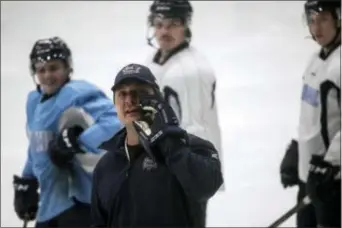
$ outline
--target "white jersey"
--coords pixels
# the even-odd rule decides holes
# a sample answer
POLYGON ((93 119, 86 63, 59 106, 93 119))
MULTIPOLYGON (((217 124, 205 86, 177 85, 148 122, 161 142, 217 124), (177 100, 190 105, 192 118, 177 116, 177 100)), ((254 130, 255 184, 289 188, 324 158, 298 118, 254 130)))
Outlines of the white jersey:
POLYGON ((303 89, 301 99, 301 104, 299 128, 298 134, 299 156, 299 175, 301 180, 306 182, 309 169, 309 163, 312 155, 319 155, 324 156, 324 160, 334 165, 340 165, 341 147, 341 99, 340 95, 341 71, 341 59, 340 54, 341 50, 339 45, 324 61, 317 52, 313 57, 307 68, 303 77, 303 89))
POLYGON ((153 60, 154 55, 148 59, 146 64, 151 70, 157 79, 159 85, 166 99, 174 110, 180 121, 180 126, 188 132, 211 142, 219 152, 219 156, 222 157, 221 150, 221 134, 218 119, 215 96, 216 78, 214 73, 208 61, 196 50, 191 46, 182 49, 173 55, 162 65, 155 63, 153 60))

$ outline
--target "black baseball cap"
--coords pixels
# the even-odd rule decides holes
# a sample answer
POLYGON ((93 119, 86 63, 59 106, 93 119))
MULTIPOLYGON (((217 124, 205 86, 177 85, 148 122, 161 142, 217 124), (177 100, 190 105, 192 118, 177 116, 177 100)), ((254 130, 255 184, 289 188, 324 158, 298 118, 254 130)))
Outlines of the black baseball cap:
POLYGON ((120 70, 116 76, 114 82, 114 84, 111 89, 114 92, 117 87, 122 84, 128 81, 135 81, 151 85, 151 86, 159 88, 155 77, 149 68, 143 65, 137 64, 133 64, 133 63, 127 65, 120 70))

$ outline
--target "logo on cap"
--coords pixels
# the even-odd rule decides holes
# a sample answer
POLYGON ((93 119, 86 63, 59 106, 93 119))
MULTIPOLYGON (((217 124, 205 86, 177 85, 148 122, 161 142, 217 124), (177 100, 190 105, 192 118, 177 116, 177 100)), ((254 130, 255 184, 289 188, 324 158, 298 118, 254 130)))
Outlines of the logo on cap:
POLYGON ((130 65, 125 67, 122 69, 122 72, 124 75, 129 74, 136 74, 140 73, 141 67, 139 66, 134 65, 130 65))
POLYGON ((157 6, 156 9, 156 11, 167 11, 171 9, 170 6, 157 6))

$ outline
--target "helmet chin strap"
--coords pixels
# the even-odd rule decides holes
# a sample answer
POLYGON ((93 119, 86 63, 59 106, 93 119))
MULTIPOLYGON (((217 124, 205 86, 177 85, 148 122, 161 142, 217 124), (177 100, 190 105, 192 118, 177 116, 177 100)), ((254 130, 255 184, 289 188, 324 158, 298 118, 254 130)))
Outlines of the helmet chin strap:
POLYGON ((148 45, 155 49, 158 49, 156 46, 152 44, 152 41, 153 37, 147 37, 147 41, 148 45))
POLYGON ((156 49, 158 49, 158 46, 157 48, 154 44, 153 46, 152 40, 156 37, 154 35, 150 36, 149 37, 149 33, 152 28, 153 27, 149 24, 146 32, 146 36, 147 44, 153 48, 156 49))
POLYGON ((37 90, 40 94, 42 92, 40 87, 39 82, 38 84, 36 80, 35 76, 36 78, 35 73, 33 76, 32 74, 32 79, 34 84, 35 84, 37 90))

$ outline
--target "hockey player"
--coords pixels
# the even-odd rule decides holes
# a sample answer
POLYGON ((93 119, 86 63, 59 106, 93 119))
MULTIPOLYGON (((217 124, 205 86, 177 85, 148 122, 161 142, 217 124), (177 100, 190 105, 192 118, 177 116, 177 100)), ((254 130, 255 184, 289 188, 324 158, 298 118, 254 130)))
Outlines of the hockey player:
POLYGON ((162 96, 155 78, 147 67, 137 64, 129 64, 118 73, 112 88, 114 102, 120 119, 126 126, 112 138, 101 146, 109 152, 103 156, 95 169, 93 183, 92 205, 93 227, 205 227, 207 200, 216 193, 222 183, 222 176, 217 151, 210 142, 201 138, 188 133, 179 126, 177 118, 173 110, 165 101, 162 96))
POLYGON ((320 51, 313 56, 303 76, 303 85, 298 136, 299 166, 299 177, 306 185, 307 193, 310 198, 315 209, 318 226, 327 227, 341 227, 341 176, 340 172, 341 158, 341 95, 340 91, 341 87, 341 51, 340 47, 341 39, 341 2, 337 0, 320 0, 316 1, 308 0, 305 4, 305 13, 309 30, 313 38, 321 47, 320 51))
POLYGON ((220 158, 222 163, 221 136, 220 127, 218 122, 217 105, 215 97, 216 81, 215 75, 206 58, 193 47, 190 46, 191 36, 190 25, 193 12, 192 6, 188 0, 177 0, 173 1, 165 0, 155 0, 150 8, 150 14, 148 18, 149 27, 153 29, 153 35, 147 38, 148 42, 151 46, 155 46, 153 41, 155 37, 159 49, 148 58, 146 64, 152 71, 157 79, 165 98, 174 110, 180 122, 182 128, 190 133, 208 140, 212 142, 219 152, 220 158))
POLYGON ((63 40, 57 37, 38 40, 34 45, 30 55, 30 69, 33 77, 38 79, 37 89, 28 94, 26 109, 29 144, 27 159, 21 177, 15 175, 13 182, 15 193, 14 205, 15 211, 20 219, 27 221, 36 219, 36 227, 90 227, 90 203, 92 172, 85 170, 80 162, 75 158, 80 154, 98 156, 102 155, 101 151, 97 149, 100 144, 113 136, 121 127, 116 115, 116 111, 110 99, 107 98, 103 92, 93 85, 85 81, 69 79, 73 69, 71 51, 63 40), (78 126, 66 128, 58 132, 60 117, 69 107, 76 107, 81 110, 85 117, 93 119, 93 124, 83 130, 78 126))

